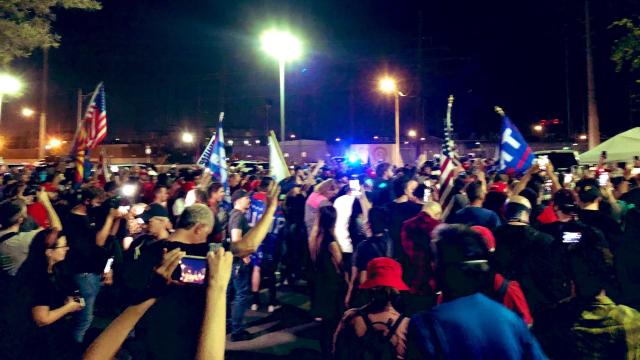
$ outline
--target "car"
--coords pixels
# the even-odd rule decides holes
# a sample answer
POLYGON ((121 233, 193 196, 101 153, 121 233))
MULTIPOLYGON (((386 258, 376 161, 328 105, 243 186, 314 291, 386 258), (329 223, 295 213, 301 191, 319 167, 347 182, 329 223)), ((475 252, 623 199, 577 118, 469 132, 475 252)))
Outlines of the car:
POLYGON ((579 155, 577 151, 569 150, 544 150, 540 151, 537 151, 534 153, 537 159, 542 156, 546 156, 553 165, 556 171, 566 171, 570 170, 573 166, 577 166, 579 163, 579 155))

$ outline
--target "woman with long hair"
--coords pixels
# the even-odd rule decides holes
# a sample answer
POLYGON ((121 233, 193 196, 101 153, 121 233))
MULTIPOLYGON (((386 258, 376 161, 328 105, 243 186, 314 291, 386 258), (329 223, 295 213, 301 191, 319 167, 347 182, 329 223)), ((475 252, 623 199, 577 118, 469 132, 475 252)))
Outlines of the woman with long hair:
POLYGON ((70 281, 65 281, 63 270, 59 265, 63 262, 69 248, 64 235, 50 228, 39 232, 34 238, 30 246, 29 255, 17 274, 16 285, 12 292, 13 300, 12 309, 20 329, 12 335, 16 337, 14 344, 19 344, 11 353, 16 354, 22 354, 21 358, 36 359, 71 359, 77 357, 76 349, 73 345, 73 340, 71 336, 71 323, 68 315, 80 310, 84 307, 80 298, 71 296, 73 293, 70 281))
POLYGON ((335 237, 336 210, 331 206, 321 207, 319 212, 318 229, 315 240, 317 247, 311 255, 315 277, 312 289, 311 313, 317 321, 321 321, 322 327, 321 348, 327 355, 330 350, 332 334, 338 323, 343 311, 343 302, 346 291, 346 281, 342 266, 342 253, 335 237))

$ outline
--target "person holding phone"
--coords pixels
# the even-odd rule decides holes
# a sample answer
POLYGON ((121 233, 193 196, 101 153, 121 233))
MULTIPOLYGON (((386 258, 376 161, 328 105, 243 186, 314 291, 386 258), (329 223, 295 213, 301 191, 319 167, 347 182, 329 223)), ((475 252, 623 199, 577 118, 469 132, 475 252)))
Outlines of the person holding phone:
POLYGON ((34 238, 29 248, 29 255, 16 276, 16 281, 9 294, 14 299, 19 300, 3 306, 2 327, 8 326, 2 333, 6 334, 0 339, 0 349, 3 359, 72 359, 77 357, 78 350, 75 346, 71 333, 72 323, 67 315, 80 311, 84 306, 81 300, 72 296, 72 284, 66 276, 60 264, 64 261, 69 248, 64 235, 57 230, 47 229, 39 232, 34 238), (23 318, 29 313, 30 319, 23 318))

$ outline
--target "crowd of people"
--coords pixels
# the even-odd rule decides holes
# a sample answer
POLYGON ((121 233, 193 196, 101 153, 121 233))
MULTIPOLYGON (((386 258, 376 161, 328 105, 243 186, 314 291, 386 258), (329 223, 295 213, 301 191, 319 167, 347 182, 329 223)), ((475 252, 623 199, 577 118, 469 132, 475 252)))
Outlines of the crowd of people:
POLYGON ((290 177, 277 182, 264 170, 230 172, 225 184, 210 173, 197 168, 171 169, 165 172, 134 166, 108 176, 98 172, 78 185, 64 163, 6 169, 0 187, 0 354, 6 359, 106 359, 125 355, 134 359, 223 359, 226 341, 248 341, 255 336, 247 331, 247 310, 278 311, 278 289, 289 284, 304 289, 310 298, 309 320, 318 323, 321 357, 343 359, 523 359, 568 359, 587 358, 632 359, 640 357, 640 230, 640 179, 632 164, 601 164, 593 168, 554 169, 552 164, 535 164, 522 174, 498 171, 492 161, 462 157, 453 174, 449 207, 441 207, 438 159, 396 168, 387 163, 370 165, 322 162, 292 167, 290 177), (113 320, 101 333, 94 333, 96 316, 113 320), (266 302, 260 294, 266 288, 266 302))

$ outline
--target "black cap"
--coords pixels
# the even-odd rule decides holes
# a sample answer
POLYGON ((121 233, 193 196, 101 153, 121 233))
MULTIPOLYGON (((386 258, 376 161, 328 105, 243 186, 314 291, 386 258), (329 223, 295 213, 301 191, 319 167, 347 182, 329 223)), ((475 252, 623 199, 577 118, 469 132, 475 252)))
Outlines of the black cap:
POLYGON ((248 191, 241 189, 239 189, 235 191, 234 192, 231 196, 231 203, 234 204, 238 199, 249 196, 249 192, 246 192, 248 191))
POLYGON ((157 203, 153 203, 149 205, 149 207, 138 217, 141 219, 146 223, 153 217, 164 217, 168 218, 169 216, 168 210, 165 207, 160 204, 157 203))
POLYGON ((584 202, 591 202, 595 200, 602 195, 598 182, 594 179, 586 179, 580 181, 576 184, 576 188, 578 195, 579 199, 584 202))

